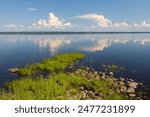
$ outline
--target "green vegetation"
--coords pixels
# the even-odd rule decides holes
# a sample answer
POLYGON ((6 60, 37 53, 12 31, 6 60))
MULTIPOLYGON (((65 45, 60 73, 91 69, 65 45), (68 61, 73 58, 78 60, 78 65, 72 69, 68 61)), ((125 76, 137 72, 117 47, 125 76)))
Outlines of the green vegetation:
POLYGON ((103 99, 125 99, 123 95, 122 94, 117 92, 113 82, 106 80, 91 79, 89 80, 84 78, 84 77, 76 75, 75 73, 65 73, 64 69, 69 66, 72 66, 74 62, 84 57, 84 55, 80 53, 65 53, 67 54, 62 54, 55 56, 50 59, 46 59, 44 60, 40 63, 32 64, 20 69, 18 73, 21 76, 25 76, 21 79, 12 81, 13 82, 6 83, 5 87, 4 88, 0 90, 0 99, 9 100, 52 100, 61 99, 59 100, 66 99, 81 99, 83 95, 83 93, 80 89, 81 87, 85 88, 83 90, 95 92, 99 93, 103 93, 103 99), (46 77, 44 77, 43 72, 51 73, 46 77), (36 75, 36 78, 33 76, 36 75))
POLYGON ((53 57, 49 59, 44 59, 46 60, 41 61, 41 63, 32 64, 20 69, 19 70, 18 74, 21 76, 29 76, 38 75, 35 73, 39 73, 37 74, 45 72, 50 73, 55 73, 55 72, 57 73, 63 70, 68 66, 74 65, 73 64, 74 62, 78 60, 83 58, 84 56, 83 54, 79 53, 64 53, 66 54, 61 54, 53 57))
POLYGON ((109 65, 103 64, 102 63, 102 68, 105 69, 110 70, 108 71, 113 71, 120 70, 125 71, 127 69, 125 67, 116 65, 114 64, 109 65))
POLYGON ((64 99, 80 99, 82 95, 80 91, 79 92, 79 87, 83 86, 87 90, 91 90, 94 92, 103 92, 104 95, 104 99, 124 99, 124 97, 120 94, 115 91, 115 89, 112 89, 113 84, 112 83, 108 81, 90 80, 86 80, 83 78, 79 76, 77 76, 73 74, 68 75, 64 73, 61 73, 54 76, 45 79, 42 77, 36 79, 28 78, 23 79, 19 80, 16 80, 6 84, 5 88, 2 92, 1 90, 0 99, 1 99, 26 100, 42 100, 64 99), (110 92, 112 93, 110 96, 110 92), (6 92, 7 90, 7 94, 6 92))

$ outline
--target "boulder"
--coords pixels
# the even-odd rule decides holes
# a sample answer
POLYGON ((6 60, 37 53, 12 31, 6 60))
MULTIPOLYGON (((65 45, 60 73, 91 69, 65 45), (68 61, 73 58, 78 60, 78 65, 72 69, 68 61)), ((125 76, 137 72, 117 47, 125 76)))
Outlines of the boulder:
POLYGON ((109 72, 109 75, 112 76, 115 74, 113 72, 109 72))
POLYGON ((136 97, 136 95, 134 94, 129 94, 130 97, 136 97))
POLYGON ((96 70, 93 74, 96 76, 97 74, 98 76, 98 72, 96 70))
POLYGON ((133 88, 137 88, 138 84, 137 82, 128 82, 127 86, 128 84, 128 86, 133 88))
POLYGON ((135 93, 135 89, 131 87, 130 86, 127 90, 127 93, 135 93))
POLYGON ((93 91, 88 91, 87 94, 89 97, 90 98, 95 99, 95 95, 93 91))
POLYGON ((126 92, 127 91, 127 87, 125 86, 121 86, 120 89, 121 92, 126 92))
POLYGON ((119 84, 123 86, 125 85, 125 83, 121 81, 119 81, 119 84))
POLYGON ((126 80, 124 78, 120 77, 120 81, 124 82, 126 80))

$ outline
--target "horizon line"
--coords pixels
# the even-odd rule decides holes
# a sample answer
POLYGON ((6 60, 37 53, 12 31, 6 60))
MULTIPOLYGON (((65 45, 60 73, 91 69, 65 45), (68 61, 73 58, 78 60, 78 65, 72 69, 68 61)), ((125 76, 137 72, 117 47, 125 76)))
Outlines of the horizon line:
POLYGON ((115 31, 4 31, 0 32, 0 34, 118 34, 116 33, 120 34, 124 34, 137 33, 142 33, 140 34, 145 33, 150 33, 150 31, 121 31, 123 32, 115 31))

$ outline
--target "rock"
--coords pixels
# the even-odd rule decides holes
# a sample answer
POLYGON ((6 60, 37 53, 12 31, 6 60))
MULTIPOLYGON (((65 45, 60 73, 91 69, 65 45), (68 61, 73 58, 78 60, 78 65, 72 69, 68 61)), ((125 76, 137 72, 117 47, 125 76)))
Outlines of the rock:
POLYGON ((98 96, 96 96, 95 99, 98 100, 102 100, 104 99, 98 96))
POLYGON ((89 70, 91 69, 88 67, 86 67, 87 72, 89 70))
POLYGON ((89 75, 86 75, 87 80, 88 79, 92 79, 92 78, 91 74, 87 74, 89 75))
POLYGON ((17 73, 19 70, 19 68, 12 68, 8 70, 8 72, 15 73, 17 73))
POLYGON ((84 72, 82 72, 81 75, 82 77, 86 77, 86 73, 84 72))
POLYGON ((90 98, 95 99, 95 93, 94 95, 93 91, 88 91, 87 94, 89 97, 90 98))
POLYGON ((79 87, 79 90, 84 91, 84 87, 82 86, 83 87, 79 87))
POLYGON ((127 86, 128 84, 128 86, 133 88, 137 88, 138 84, 137 82, 128 82, 127 86))
POLYGON ((92 74, 97 75, 99 73, 96 71, 92 74))
POLYGON ((136 97, 136 95, 134 94, 129 94, 130 97, 136 97))
POLYGON ((127 91, 127 87, 125 86, 121 86, 120 89, 121 92, 126 92, 127 91))
POLYGON ((113 79, 109 77, 105 80, 112 82, 113 84, 113 79))
POLYGON ((135 89, 131 87, 130 86, 127 90, 127 93, 135 93, 135 89))
POLYGON ((81 95, 82 95, 80 99, 82 100, 86 100, 86 93, 83 91, 81 91, 81 95))
POLYGON ((99 80, 101 78, 98 76, 99 75, 95 76, 95 79, 99 80))
POLYGON ((123 86, 126 84, 121 81, 118 83, 123 86))
POLYGON ((112 76, 115 74, 113 72, 109 72, 109 75, 112 76))
POLYGON ((100 71, 98 74, 101 76, 103 76, 103 72, 100 71))
POLYGON ((99 75, 105 77, 106 77, 106 74, 103 72, 99 72, 99 75))
POLYGON ((102 97, 103 97, 103 93, 99 93, 98 91, 97 96, 102 97))
POLYGON ((134 80, 133 79, 129 79, 129 81, 134 82, 134 80))
POLYGON ((117 80, 116 78, 112 78, 112 79, 115 83, 117 80))
POLYGON ((124 82, 126 80, 124 78, 120 77, 120 81, 124 82))
POLYGON ((139 85, 143 86, 143 83, 139 83, 139 85))
POLYGON ((100 76, 100 80, 101 79, 105 80, 105 77, 104 76, 100 76))
POLYGON ((75 75, 80 75, 79 71, 75 71, 75 75))

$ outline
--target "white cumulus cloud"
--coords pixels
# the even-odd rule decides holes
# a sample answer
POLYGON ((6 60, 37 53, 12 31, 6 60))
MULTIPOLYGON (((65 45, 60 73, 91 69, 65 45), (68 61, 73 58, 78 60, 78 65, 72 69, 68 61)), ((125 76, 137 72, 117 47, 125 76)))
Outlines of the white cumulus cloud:
POLYGON ((150 23, 149 25, 145 20, 140 23, 135 23, 134 26, 137 27, 150 27, 150 23))
POLYGON ((103 27, 107 27, 111 25, 112 24, 111 20, 106 18, 102 15, 100 15, 92 13, 93 14, 88 14, 80 15, 73 18, 85 19, 89 20, 94 21, 99 25, 97 26, 103 27))
POLYGON ((128 27, 129 25, 129 24, 125 22, 121 22, 119 23, 115 23, 111 26, 118 27, 128 27))
POLYGON ((12 28, 17 29, 17 25, 15 24, 10 24, 3 26, 6 28, 12 28))
POLYGON ((12 29, 25 28, 25 26, 21 24, 16 25, 18 24, 10 24, 3 26, 6 28, 11 28, 9 29, 13 28, 12 29))
POLYGON ((33 26, 47 27, 50 28, 64 28, 72 26, 71 25, 71 23, 69 22, 65 22, 57 17, 57 16, 54 15, 54 13, 49 13, 49 15, 48 20, 42 19, 41 19, 36 23, 33 24, 33 26))

